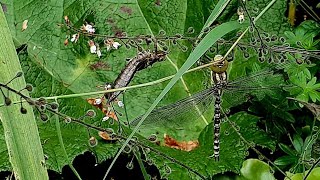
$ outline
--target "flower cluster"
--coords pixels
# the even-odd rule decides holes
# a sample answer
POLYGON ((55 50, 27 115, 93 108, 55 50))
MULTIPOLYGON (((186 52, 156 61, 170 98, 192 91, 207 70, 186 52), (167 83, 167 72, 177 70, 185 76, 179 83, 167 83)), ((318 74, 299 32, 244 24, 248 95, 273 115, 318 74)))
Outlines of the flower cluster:
MULTIPOLYGON (((86 23, 81 26, 80 31, 79 31, 76 33, 71 35, 70 41, 73 43, 77 43, 78 40, 80 36, 81 31, 84 33, 91 35, 95 35, 93 34, 97 31, 91 23, 86 23)), ((95 54, 100 58, 102 55, 100 48, 98 43, 94 42, 93 40, 89 40, 88 43, 90 49, 90 53, 95 54)), ((114 41, 114 39, 108 38, 107 37, 104 41, 104 45, 106 46, 107 51, 110 51, 112 47, 112 49, 117 49, 122 45, 118 42, 114 41)), ((71 25, 71 23, 68 17, 69 16, 64 16, 65 23, 69 26, 71 25)), ((68 45, 69 39, 69 37, 68 36, 64 42, 64 45, 68 45)))

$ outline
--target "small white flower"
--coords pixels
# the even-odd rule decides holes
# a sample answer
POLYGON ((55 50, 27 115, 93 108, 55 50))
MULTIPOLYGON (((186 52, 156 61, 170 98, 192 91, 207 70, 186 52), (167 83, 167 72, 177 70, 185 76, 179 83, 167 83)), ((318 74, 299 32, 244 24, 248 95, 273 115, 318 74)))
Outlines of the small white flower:
POLYGON ((71 43, 72 42, 76 43, 79 38, 79 34, 73 34, 71 39, 71 43))
POLYGON ((112 44, 115 49, 119 49, 117 48, 121 46, 121 44, 117 42, 116 42, 115 42, 112 44))
POLYGON ((118 106, 120 107, 124 107, 124 105, 122 101, 118 101, 118 106))
POLYGON ((85 24, 87 25, 83 25, 83 29, 89 33, 95 33, 95 28, 93 28, 93 26, 89 24, 85 24))
POLYGON ((106 91, 107 90, 112 88, 111 84, 106 84, 105 87, 106 91))
POLYGON ((106 47, 107 47, 107 51, 109 51, 111 47, 111 45, 107 44, 106 47))
POLYGON ((94 42, 94 41, 91 40, 88 42, 90 47, 90 52, 94 54, 98 52, 96 52, 97 50, 97 48, 94 42))
POLYGON ((102 102, 101 98, 97 98, 96 100, 95 98, 95 104, 98 105, 102 103, 102 102))
POLYGON ((239 17, 238 21, 240 24, 244 22, 244 14, 240 14, 242 15, 239 15, 239 17))
POLYGON ((101 53, 100 49, 98 48, 96 52, 98 57, 100 58, 102 54, 101 53))
POLYGON ((103 117, 102 122, 103 120, 103 122, 108 120, 109 118, 110 117, 107 116, 103 117))
POLYGON ((90 52, 94 54, 94 52, 95 54, 97 49, 96 46, 95 45, 94 45, 90 47, 90 52))
POLYGON ((108 51, 111 49, 112 46, 114 49, 117 49, 122 45, 118 42, 116 42, 112 39, 106 39, 104 42, 106 46, 108 51))

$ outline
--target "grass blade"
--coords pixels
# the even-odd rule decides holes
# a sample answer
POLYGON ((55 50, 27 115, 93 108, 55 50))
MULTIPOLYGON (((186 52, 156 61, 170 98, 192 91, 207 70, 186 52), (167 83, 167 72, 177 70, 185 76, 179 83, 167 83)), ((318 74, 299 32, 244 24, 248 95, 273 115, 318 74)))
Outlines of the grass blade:
MULTIPOLYGON (((27 180, 32 179, 43 180, 48 179, 43 152, 36 122, 32 108, 28 105, 24 105, 27 110, 27 114, 20 113, 20 108, 19 104, 7 106, 0 107, 0 118, 4 129, 6 142, 10 161, 15 175, 15 179, 27 180)), ((22 71, 15 49, 6 19, 3 12, 2 8, 0 8, 0 70, 1 68, 0 75, 2 83, 7 82, 16 75, 17 72, 22 71)), ((22 77, 13 81, 10 86, 15 89, 21 89, 26 86, 24 78, 22 77)), ((20 97, 14 94, 10 93, 10 99, 13 101, 19 101, 20 97)), ((3 95, 0 96, 0 101, 3 102, 3 95)))
POLYGON ((207 20, 200 33, 198 36, 198 38, 201 38, 202 37, 204 33, 204 29, 210 26, 219 16, 225 8, 229 3, 232 0, 220 0, 216 5, 214 9, 207 20))

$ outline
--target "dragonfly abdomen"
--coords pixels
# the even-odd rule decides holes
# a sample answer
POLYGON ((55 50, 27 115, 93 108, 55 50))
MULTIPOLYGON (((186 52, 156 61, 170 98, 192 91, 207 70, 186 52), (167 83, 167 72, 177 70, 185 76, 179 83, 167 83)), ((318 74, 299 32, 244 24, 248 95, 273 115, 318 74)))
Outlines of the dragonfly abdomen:
POLYGON ((214 113, 213 121, 214 127, 213 126, 214 139, 213 143, 214 151, 214 157, 216 161, 219 161, 220 147, 220 132, 221 114, 221 92, 218 88, 214 93, 215 98, 215 102, 214 107, 215 108, 214 113))

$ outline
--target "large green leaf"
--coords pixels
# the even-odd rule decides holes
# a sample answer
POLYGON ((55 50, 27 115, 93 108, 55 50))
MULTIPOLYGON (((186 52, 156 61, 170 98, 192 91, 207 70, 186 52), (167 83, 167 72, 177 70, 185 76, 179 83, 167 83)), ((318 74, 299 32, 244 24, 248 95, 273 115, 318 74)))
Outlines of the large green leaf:
MULTIPOLYGON (((7 8, 6 15, 12 34, 15 38, 17 47, 23 44, 27 44, 27 53, 21 58, 28 83, 32 83, 37 89, 32 96, 37 97, 96 91, 96 86, 109 82, 113 82, 126 63, 125 59, 136 55, 136 49, 126 49, 123 44, 119 50, 107 51, 103 48, 101 61, 110 67, 106 70, 93 70, 89 68, 91 64, 95 64, 98 60, 96 55, 90 54, 88 44, 88 37, 81 36, 77 43, 71 43, 67 46, 63 45, 65 38, 73 33, 58 25, 62 23, 66 14, 74 25, 79 28, 86 21, 94 23, 98 33, 113 35, 125 32, 130 36, 145 34, 157 35, 160 30, 165 30, 167 35, 183 34, 191 25, 198 33, 202 28, 205 20, 209 15, 208 10, 209 6, 207 1, 181 0, 161 1, 162 5, 157 5, 154 1, 140 0, 83 1, 79 0, 69 1, 53 1, 47 2, 39 0, 29 0, 27 1, 1 1, 7 8), (28 29, 21 31, 22 21, 28 19, 28 29)), ((191 162, 193 156, 184 157, 184 152, 163 148, 165 152, 184 161, 192 167, 207 175, 228 171, 238 171, 242 162, 246 148, 235 133, 230 132, 228 136, 222 134, 222 149, 229 149, 228 151, 222 151, 222 159, 226 157, 221 166, 206 157, 212 154, 212 130, 208 129, 203 130, 203 124, 192 137, 197 137, 202 130, 200 142, 204 143, 203 152, 198 150, 190 153, 194 155, 200 152, 196 157, 200 163, 191 162), (203 168, 206 162, 200 162, 204 159, 209 164, 207 173, 203 168), (236 157, 231 164, 227 162, 232 157, 236 157), (240 144, 239 148, 233 146, 235 142, 240 144), (234 147, 230 149, 227 146, 234 147)), ((44 144, 44 151, 49 157, 47 163, 49 168, 58 171, 77 155, 91 149, 87 144, 88 136, 86 129, 82 126, 69 124, 61 126, 66 149, 70 159, 68 160, 59 155, 62 151, 57 138, 54 122, 49 121, 47 124, 39 123, 40 134, 44 144)), ((170 53, 167 61, 137 73, 131 84, 139 84, 152 81, 176 73, 176 68, 170 63, 172 62, 179 67, 188 56, 188 52, 182 52, 178 47, 170 47, 170 53)), ((128 118, 133 119, 145 111, 165 86, 165 83, 139 89, 133 89, 126 92, 126 104, 128 111, 128 118)), ((199 72, 184 76, 187 87, 180 82, 167 94, 161 104, 171 103, 187 95, 186 91, 195 92, 203 88, 204 72, 199 72)), ((84 114, 90 107, 85 101, 79 98, 64 100, 58 100, 61 110, 71 116, 78 117, 84 114)), ((115 155, 117 145, 99 143, 100 144, 95 148, 100 161, 115 155)), ((256 137, 260 144, 274 149, 272 142, 266 140, 265 136, 254 127, 243 134, 247 140, 256 137), (256 136, 249 136, 249 132, 259 134, 256 136)), ((177 165, 172 165, 176 167, 173 174, 179 174, 183 177, 188 177, 187 173, 177 165)), ((241 132, 244 127, 252 127, 240 122, 241 132)), ((101 117, 88 122, 101 122, 101 117)), ((1 161, 0 166, 6 166, 6 161, 1 161)), ((94 38, 95 42, 100 42, 102 38, 94 38)), ((257 122, 256 118, 248 117, 253 122, 257 122)), ((161 167, 162 161, 157 161, 157 166, 161 167)), ((278 9, 283 11, 284 7, 278 9)), ((230 13, 235 14, 236 10, 230 13)))
MULTIPOLYGON (((257 23, 257 27, 261 28, 260 31, 262 30, 271 35, 276 34, 274 35, 282 36, 284 35, 284 31, 285 31, 289 30, 290 26, 286 18, 284 18, 287 7, 287 3, 284 1, 276 1, 273 5, 261 18, 257 23)), ((262 10, 270 1, 266 0, 259 0, 255 1, 247 1, 247 4, 252 13, 251 16, 253 17, 258 16, 256 15, 258 14, 253 12, 258 12, 262 10)))
MULTIPOLYGON (((47 2, 39 0, 31 0, 27 1, 1 1, 2 5, 6 7, 6 17, 17 47, 26 44, 27 53, 20 57, 22 62, 27 81, 35 86, 36 90, 31 96, 36 97, 43 97, 83 92, 96 91, 96 86, 109 82, 113 82, 126 63, 125 58, 136 56, 136 50, 132 48, 128 50, 123 45, 119 50, 109 52, 102 50, 103 55, 101 61, 109 66, 109 70, 93 70, 88 67, 99 60, 95 55, 90 54, 86 36, 81 36, 78 42, 73 45, 70 41, 68 46, 62 45, 67 35, 73 34, 60 26, 63 21, 63 17, 67 15, 74 25, 79 27, 87 21, 94 23, 96 28, 99 33, 114 35, 120 32, 125 32, 130 36, 135 36, 141 34, 156 34, 162 29, 166 31, 167 35, 182 34, 190 25, 198 32, 203 26, 206 14, 199 14, 198 10, 207 9, 207 5, 197 2, 197 10, 192 6, 192 2, 182 1, 175 1, 165 2, 160 6, 154 3, 147 3, 147 1, 77 1, 53 1, 47 2), (28 28, 21 32, 21 28, 24 20, 28 20, 28 28), (174 10, 174 13, 166 13, 174 10)), ((69 161, 60 156, 62 152, 56 133, 54 122, 49 121, 47 124, 39 123, 39 127, 42 140, 45 141, 44 146, 45 153, 49 158, 47 162, 50 169, 58 171, 69 161)), ((126 96, 129 113, 129 120, 141 114, 151 103, 164 86, 160 84, 152 87, 127 91, 126 96)), ((90 149, 87 145, 88 136, 85 129, 80 125, 62 125, 62 132, 66 148, 70 161, 77 155, 90 149)), ((175 73, 175 69, 169 61, 157 64, 153 68, 147 69, 142 73, 138 73, 131 84, 139 84, 152 81, 175 73)), ((85 101, 77 98, 70 100, 58 100, 61 110, 71 116, 80 117, 90 107, 85 101)), ((186 95, 185 87, 180 82, 168 95, 167 99, 163 103, 172 102, 186 95)), ((173 47, 169 57, 174 63, 182 63, 186 55, 177 48, 173 47)), ((192 76, 192 83, 187 83, 191 92, 199 89, 203 76, 202 72, 192 76)), ((111 145, 97 152, 101 160, 111 157, 116 149, 111 145)), ((8 170, 7 161, 2 161, 1 166, 8 170)), ((100 41, 97 37, 94 41, 100 41)), ((0 147, 5 147, 3 143, 0 147)))
POLYGON ((242 167, 241 170, 241 179, 254 180, 274 180, 275 178, 273 174, 270 172, 272 171, 270 166, 264 162, 261 161, 256 159, 249 159, 244 162, 242 167))
MULTIPOLYGON (((289 179, 295 180, 305 179, 308 180, 316 180, 320 178, 320 168, 319 167, 312 169, 312 170, 306 179, 305 177, 310 170, 307 171, 303 173, 298 173, 294 174, 287 172, 287 175, 291 178, 289 179)), ((286 180, 290 178, 285 178, 285 180, 286 180)))

